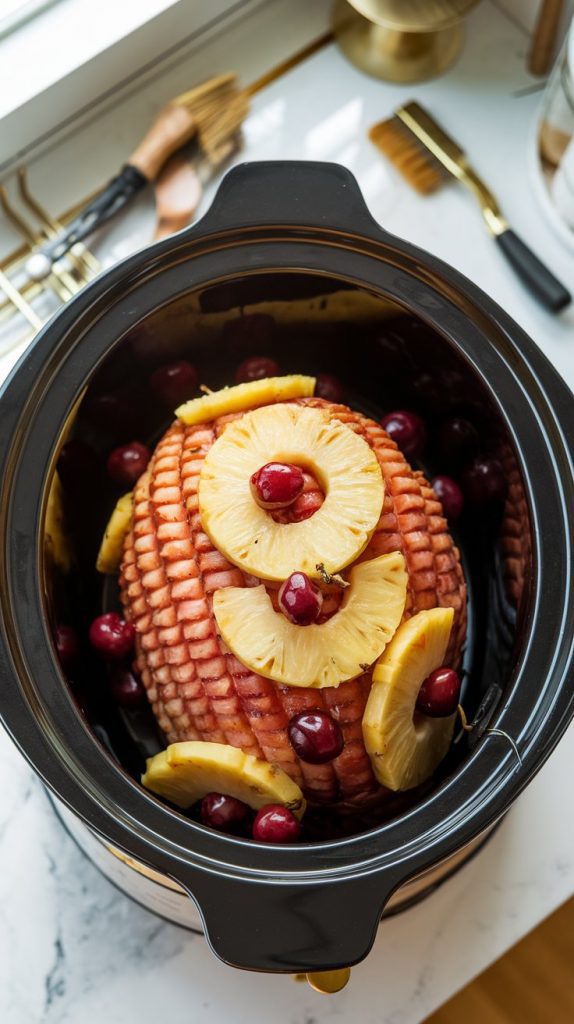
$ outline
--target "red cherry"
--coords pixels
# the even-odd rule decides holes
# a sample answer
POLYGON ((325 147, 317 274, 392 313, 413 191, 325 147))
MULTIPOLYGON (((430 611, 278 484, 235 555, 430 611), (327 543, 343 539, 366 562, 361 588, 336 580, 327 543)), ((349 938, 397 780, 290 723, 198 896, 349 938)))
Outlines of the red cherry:
POLYGON ((292 812, 284 806, 271 804, 261 808, 254 819, 252 834, 254 839, 260 842, 283 844, 295 842, 299 838, 300 830, 299 822, 292 812))
POLYGON ((251 491, 255 501, 262 509, 277 509, 289 507, 302 493, 304 486, 304 475, 299 467, 289 464, 272 462, 263 466, 251 476, 250 483, 251 491))
POLYGON ((342 402, 345 396, 344 388, 340 380, 336 377, 332 375, 324 373, 320 373, 316 375, 315 395, 325 400, 338 404, 342 402))
POLYGON ((277 362, 270 358, 262 356, 255 356, 247 359, 240 364, 236 371, 235 378, 238 383, 248 382, 276 376, 281 373, 280 368, 277 362))
POLYGON ((86 414, 93 425, 106 434, 119 438, 125 438, 131 434, 136 433, 139 412, 129 398, 125 395, 121 396, 113 393, 103 393, 98 395, 89 395, 86 399, 86 414))
POLYGON ((302 572, 295 572, 283 583, 279 591, 278 600, 281 611, 293 623, 300 626, 307 626, 317 621, 321 611, 323 600, 323 595, 319 588, 313 584, 307 575, 302 572))
POLYGON ((110 454, 107 461, 107 472, 114 482, 123 487, 132 487, 138 480, 146 468, 151 456, 149 449, 139 442, 135 441, 114 449, 110 454))
POLYGON ((201 820, 204 825, 225 832, 233 832, 244 823, 249 810, 248 806, 238 799, 219 793, 208 793, 201 802, 201 820))
POLYGON ((112 674, 110 680, 110 687, 112 695, 117 704, 129 710, 135 710, 146 706, 147 702, 146 692, 142 682, 128 669, 117 668, 112 674))
POLYGON ((225 341, 233 344, 236 350, 240 345, 244 351, 249 351, 249 347, 265 348, 273 337, 275 333, 275 320, 269 314, 255 313, 235 318, 226 322, 223 327, 223 337, 225 341))
POLYGON ((407 457, 419 456, 426 445, 426 427, 421 417, 410 411, 398 410, 388 414, 381 420, 381 424, 389 436, 394 440, 401 451, 407 457))
POLYGON ((454 417, 443 422, 438 431, 438 445, 441 462, 456 470, 476 456, 479 445, 479 436, 475 427, 466 419, 459 417, 454 417))
POLYGON ((111 660, 121 659, 130 654, 133 648, 135 637, 135 631, 132 625, 126 621, 116 612, 110 612, 97 617, 91 624, 89 632, 89 639, 93 648, 104 657, 111 660))
POLYGON ((423 371, 412 380, 412 389, 419 402, 429 411, 440 408, 441 398, 441 393, 438 381, 434 375, 423 371))
POLYGON ((435 493, 442 505, 445 516, 451 522, 456 521, 460 516, 463 510, 464 502, 463 494, 458 484, 452 478, 442 475, 435 477, 432 481, 432 486, 435 493))
POLYGON ((58 458, 57 467, 59 477, 64 487, 70 489, 81 487, 88 480, 92 479, 97 468, 97 456, 93 449, 79 440, 73 439, 63 445, 58 458))
POLYGON ((461 405, 469 401, 469 383, 467 377, 458 369, 452 366, 443 368, 438 374, 439 408, 446 395, 451 408, 455 405, 461 405))
POLYGON ((476 459, 464 472, 461 478, 463 492, 470 503, 480 506, 502 501, 506 494, 506 481, 502 467, 497 460, 486 457, 481 457, 476 459))
POLYGON ((344 743, 343 735, 339 726, 328 713, 320 710, 312 710, 295 715, 289 722, 288 733, 290 742, 296 754, 302 761, 312 764, 320 764, 328 762, 339 756, 343 749, 344 743))
POLYGON ((64 624, 60 624, 55 628, 54 635, 54 641, 58 657, 62 667, 66 671, 72 670, 78 662, 80 653, 80 645, 79 638, 75 630, 70 626, 64 624))
POLYGON ((198 386, 198 376, 197 371, 193 365, 187 361, 183 360, 163 365, 155 370, 150 379, 150 384, 152 389, 162 401, 169 405, 176 406, 190 398, 198 386))
POLYGON ((382 358, 384 361, 385 371, 388 378, 398 377, 407 371, 412 371, 409 346, 407 344, 402 332, 398 332, 394 329, 386 329, 388 330, 377 339, 377 345, 382 351, 382 358))
POLYGON ((453 669, 446 667, 440 667, 432 672, 424 681, 420 689, 416 703, 416 710, 429 717, 437 718, 450 716, 456 711, 460 698, 461 683, 458 673, 453 669))

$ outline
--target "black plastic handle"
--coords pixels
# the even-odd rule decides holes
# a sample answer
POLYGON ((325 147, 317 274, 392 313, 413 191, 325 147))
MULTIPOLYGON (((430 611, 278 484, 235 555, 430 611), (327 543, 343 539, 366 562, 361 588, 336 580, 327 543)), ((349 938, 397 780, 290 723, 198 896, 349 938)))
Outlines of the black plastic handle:
POLYGON ((40 252, 48 258, 52 264, 61 258, 77 243, 81 241, 117 214, 149 182, 137 168, 128 164, 108 184, 67 226, 62 233, 42 246, 40 252))
POLYGON ((218 189, 212 205, 203 218, 188 230, 191 235, 235 228, 284 224, 362 233, 374 238, 389 237, 369 212, 356 179, 348 169, 336 163, 304 161, 258 161, 239 164, 227 172, 218 189))
POLYGON ((218 958, 234 967, 265 972, 294 973, 331 970, 352 965, 366 958, 375 939, 382 912, 388 899, 405 879, 405 873, 389 872, 331 881, 285 883, 282 879, 256 881, 227 877, 220 874, 210 877, 187 870, 173 875, 195 901, 202 917, 209 945, 218 958))
POLYGON ((553 312, 559 312, 570 304, 572 298, 570 293, 565 287, 528 247, 512 229, 507 229, 496 237, 497 242, 516 272, 532 293, 546 308, 553 312))

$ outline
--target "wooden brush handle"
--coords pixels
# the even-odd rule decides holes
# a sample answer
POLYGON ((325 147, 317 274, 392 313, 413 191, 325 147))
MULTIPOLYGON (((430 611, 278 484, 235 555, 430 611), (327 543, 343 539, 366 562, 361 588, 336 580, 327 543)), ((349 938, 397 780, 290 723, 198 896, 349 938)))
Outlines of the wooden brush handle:
POLYGON ((196 125, 193 117, 186 107, 174 104, 163 109, 147 134, 137 147, 130 157, 128 163, 136 168, 145 176, 148 181, 154 181, 166 160, 192 137, 196 129, 196 125))
POLYGON ((153 240, 158 240, 172 234, 186 226, 191 220, 201 200, 203 188, 197 170, 191 161, 181 153, 175 153, 166 163, 159 174, 155 186, 156 212, 156 226, 153 240))
POLYGON ((563 0, 542 0, 533 37, 528 63, 528 70, 534 75, 543 75, 547 73, 552 62, 558 29, 563 7, 563 0))

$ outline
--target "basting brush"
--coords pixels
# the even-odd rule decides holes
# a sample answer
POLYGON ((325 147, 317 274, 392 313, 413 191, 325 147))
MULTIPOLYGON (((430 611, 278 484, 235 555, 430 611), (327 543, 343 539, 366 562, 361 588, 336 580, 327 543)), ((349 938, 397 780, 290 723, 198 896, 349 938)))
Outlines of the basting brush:
POLYGON ((73 246, 113 217, 122 209, 144 188, 156 179, 167 160, 193 137, 197 140, 198 149, 210 164, 217 167, 229 151, 230 140, 237 136, 249 108, 249 98, 246 91, 238 88, 235 74, 230 73, 213 77, 174 99, 162 110, 152 126, 119 173, 67 226, 58 236, 46 242, 31 254, 26 264, 29 276, 40 281, 50 273, 52 265, 66 254, 73 246))
POLYGON ((548 310, 559 312, 571 303, 571 295, 564 286, 516 234, 505 219, 495 197, 471 166, 463 150, 417 102, 410 102, 394 111, 394 116, 373 126, 369 132, 369 137, 397 168, 407 182, 421 194, 429 195, 443 185, 450 175, 465 185, 479 202, 487 227, 509 262, 528 289, 548 310))
MULTIPOLYGON (((168 159, 193 138, 197 141, 198 156, 209 177, 210 173, 220 167, 237 148, 241 126, 249 110, 251 98, 319 50, 332 40, 332 33, 327 31, 266 72, 246 87, 239 88, 235 73, 222 74, 209 79, 177 97, 163 109, 152 127, 118 175, 77 215, 60 235, 46 242, 32 253, 26 263, 27 272, 33 280, 42 280, 49 275, 53 264, 67 253, 73 246, 114 216, 142 189, 157 178, 168 159)), ((176 218, 183 216, 183 210, 177 209, 176 218)))

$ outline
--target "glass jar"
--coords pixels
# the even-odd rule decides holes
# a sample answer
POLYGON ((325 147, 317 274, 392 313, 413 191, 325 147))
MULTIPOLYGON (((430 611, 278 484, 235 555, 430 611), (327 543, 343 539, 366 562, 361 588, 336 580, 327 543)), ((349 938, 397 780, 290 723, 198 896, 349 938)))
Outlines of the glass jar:
POLYGON ((574 136, 574 20, 573 20, 561 52, 550 78, 546 89, 539 134, 539 144, 541 159, 552 169, 559 165, 570 142, 574 136))
POLYGON ((574 239, 574 25, 573 19, 561 52, 547 85, 538 130, 538 153, 539 179, 543 187, 540 191, 544 196, 543 202, 552 222, 563 238, 570 246, 574 239))

